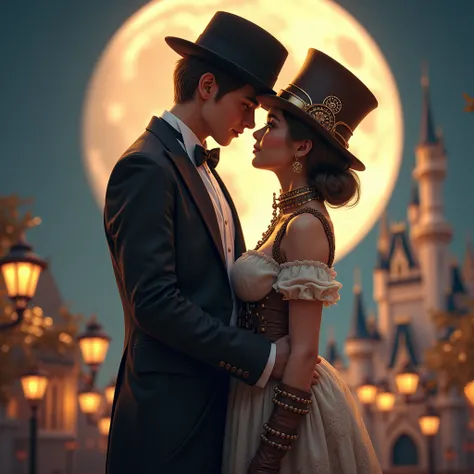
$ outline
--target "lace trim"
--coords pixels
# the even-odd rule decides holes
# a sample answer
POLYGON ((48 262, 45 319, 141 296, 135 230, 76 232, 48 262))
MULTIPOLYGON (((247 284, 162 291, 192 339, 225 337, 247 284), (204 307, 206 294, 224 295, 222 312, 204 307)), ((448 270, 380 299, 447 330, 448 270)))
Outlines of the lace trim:
POLYGON ((337 274, 333 267, 329 267, 326 263, 320 261, 304 260, 297 260, 280 264, 273 258, 262 251, 256 250, 248 250, 241 256, 250 255, 254 255, 260 257, 277 268, 280 269, 293 267, 306 265, 324 269, 329 273, 332 278, 336 278, 337 274))
POLYGON ((296 261, 286 262, 280 264, 280 268, 288 268, 306 265, 318 268, 321 268, 327 271, 332 278, 336 278, 337 274, 333 267, 329 267, 326 263, 320 261, 304 260, 294 260, 296 261))
POLYGON ((279 269, 282 267, 273 258, 262 251, 254 250, 249 250, 242 255, 242 256, 249 255, 254 255, 260 257, 266 261, 274 266, 275 268, 279 269))

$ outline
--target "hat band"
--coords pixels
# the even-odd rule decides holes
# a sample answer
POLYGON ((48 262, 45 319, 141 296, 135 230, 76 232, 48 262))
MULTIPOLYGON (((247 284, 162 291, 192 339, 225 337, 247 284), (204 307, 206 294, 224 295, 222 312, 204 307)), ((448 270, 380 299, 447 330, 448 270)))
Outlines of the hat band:
POLYGON ((329 96, 324 99, 323 103, 314 103, 308 93, 298 86, 289 83, 288 88, 280 90, 279 96, 309 115, 324 128, 343 146, 348 150, 349 147, 348 141, 353 134, 353 131, 345 122, 337 121, 336 116, 342 108, 342 102, 337 96, 329 96), (307 100, 299 96, 296 92, 292 92, 289 87, 292 87, 305 95, 307 100))

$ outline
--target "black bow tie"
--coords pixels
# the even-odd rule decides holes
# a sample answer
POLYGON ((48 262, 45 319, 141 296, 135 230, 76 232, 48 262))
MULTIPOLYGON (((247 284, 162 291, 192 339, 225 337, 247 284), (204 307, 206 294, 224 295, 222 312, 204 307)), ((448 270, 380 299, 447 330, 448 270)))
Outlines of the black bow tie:
POLYGON ((219 162, 220 150, 219 148, 216 148, 209 150, 204 149, 201 145, 196 145, 194 154, 195 158, 196 166, 201 166, 206 161, 211 168, 215 168, 219 162))

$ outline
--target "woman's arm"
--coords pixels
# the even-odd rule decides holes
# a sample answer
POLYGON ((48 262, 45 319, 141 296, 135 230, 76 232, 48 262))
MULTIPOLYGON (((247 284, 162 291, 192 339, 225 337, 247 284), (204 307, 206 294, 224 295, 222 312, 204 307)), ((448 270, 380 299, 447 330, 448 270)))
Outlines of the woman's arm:
MULTIPOLYGON (((312 401, 310 389, 312 376, 317 360, 322 309, 322 302, 316 298, 322 298, 322 293, 313 291, 317 281, 308 281, 308 276, 299 272, 305 267, 311 267, 314 262, 326 262, 329 255, 329 245, 323 226, 317 218, 308 214, 302 214, 291 221, 281 248, 289 265, 295 264, 295 276, 285 296, 289 298, 289 326, 291 353, 283 377, 282 383, 277 386, 273 398, 274 407, 271 417, 263 427, 260 446, 248 470, 248 474, 262 474, 279 473, 281 461, 298 437, 298 427, 303 417, 309 413, 312 401)), ((282 286, 277 283, 275 287, 284 293, 282 286)))
MULTIPOLYGON (((318 300, 302 300, 298 299, 289 301, 289 328, 291 352, 282 381, 285 384, 305 391, 309 391, 318 355, 320 330, 323 303, 318 300)), ((311 214, 303 214, 293 219, 289 224, 285 237, 282 243, 282 249, 288 262, 299 261, 312 261, 327 262, 329 254, 329 244, 323 227, 320 221, 311 214)))

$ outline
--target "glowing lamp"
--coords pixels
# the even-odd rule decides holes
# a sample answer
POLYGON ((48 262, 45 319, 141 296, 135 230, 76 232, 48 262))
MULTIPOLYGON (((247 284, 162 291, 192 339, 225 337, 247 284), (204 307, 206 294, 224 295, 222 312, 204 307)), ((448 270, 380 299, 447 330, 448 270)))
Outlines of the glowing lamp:
POLYGON ((85 332, 78 336, 78 339, 80 348, 84 362, 93 370, 97 370, 98 368, 104 361, 107 353, 110 341, 110 337, 103 331, 101 326, 93 316, 88 324, 87 324, 85 332))
POLYGON ((385 391, 383 392, 379 392, 376 397, 376 405, 378 410, 384 412, 388 412, 392 410, 394 406, 395 402, 395 394, 389 391, 385 391))
POLYGON ((48 383, 47 375, 36 367, 30 371, 21 376, 21 383, 24 395, 27 400, 32 404, 36 404, 42 400, 44 396, 48 383))
POLYGON ((422 432, 425 436, 434 436, 438 433, 440 422, 440 418, 437 414, 432 408, 428 408, 427 412, 423 415, 419 417, 419 425, 422 432))
POLYGON ((0 265, 6 286, 8 297, 15 302, 21 307, 26 306, 27 301, 31 300, 35 293, 40 274, 47 266, 46 262, 32 252, 32 247, 22 239, 11 247, 9 253, 0 260, 0 265))
POLYGON ((37 285, 41 272, 47 267, 47 263, 39 257, 33 253, 31 246, 22 239, 11 247, 9 253, 0 259, 0 265, 8 296, 15 304, 16 312, 16 319, 11 322, 1 325, 0 329, 10 328, 20 324, 23 319, 25 309, 28 303, 33 297, 36 291, 37 285))
POLYGON ((372 404, 375 400, 377 392, 377 388, 368 378, 364 383, 357 388, 357 395, 359 399, 362 404, 367 405, 372 404))
POLYGON ((400 372, 396 374, 395 379, 397 389, 402 395, 409 396, 415 394, 417 390, 419 381, 419 376, 409 363, 400 371, 400 372))
POLYGON ((89 415, 95 414, 98 410, 101 404, 102 399, 102 395, 97 391, 93 390, 91 391, 83 391, 79 393, 78 397, 81 410, 84 414, 89 415))

